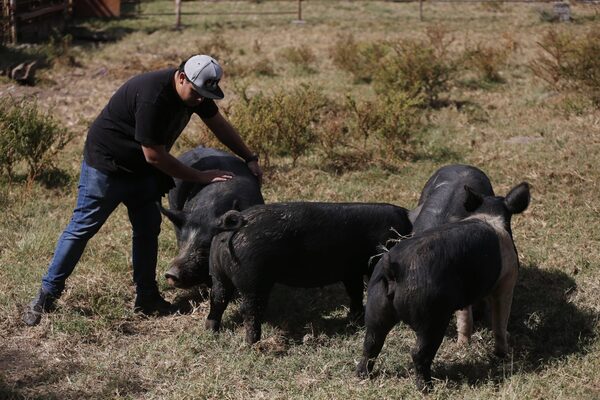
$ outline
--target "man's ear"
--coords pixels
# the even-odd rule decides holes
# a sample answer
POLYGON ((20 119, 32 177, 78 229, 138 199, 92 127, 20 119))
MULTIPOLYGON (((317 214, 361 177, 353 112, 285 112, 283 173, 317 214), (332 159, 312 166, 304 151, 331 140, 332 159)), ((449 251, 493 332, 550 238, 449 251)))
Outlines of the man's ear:
POLYGON ((178 70, 176 73, 176 79, 178 84, 182 85, 185 80, 185 73, 181 71, 178 70))

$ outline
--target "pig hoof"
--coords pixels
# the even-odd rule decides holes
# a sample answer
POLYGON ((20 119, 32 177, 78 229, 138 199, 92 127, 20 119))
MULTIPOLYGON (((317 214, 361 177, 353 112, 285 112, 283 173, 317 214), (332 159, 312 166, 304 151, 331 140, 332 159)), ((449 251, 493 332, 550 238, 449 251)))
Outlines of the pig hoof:
POLYGON ((493 354, 499 358, 505 358, 507 355, 507 351, 503 349, 495 349, 493 354))
POLYGON ((220 325, 218 321, 214 320, 209 320, 207 319, 205 323, 205 326, 206 330, 210 330, 214 332, 218 332, 220 325))
POLYGON ((458 345, 463 346, 468 346, 470 342, 469 338, 466 336, 459 335, 458 339, 457 341, 458 345))
POLYGON ((433 387, 431 380, 427 380, 421 377, 417 377, 415 382, 418 390, 424 393, 429 393, 433 387))
POLYGON ((362 360, 358 365, 356 370, 356 374, 358 378, 362 379, 366 379, 369 378, 370 374, 367 368, 366 362, 362 362, 362 360))

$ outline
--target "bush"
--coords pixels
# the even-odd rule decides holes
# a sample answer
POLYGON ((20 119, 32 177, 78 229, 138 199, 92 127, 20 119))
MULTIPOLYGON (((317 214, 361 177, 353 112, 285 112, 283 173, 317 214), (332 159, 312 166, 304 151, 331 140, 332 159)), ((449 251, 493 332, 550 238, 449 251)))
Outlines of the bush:
POLYGON ((291 157, 295 166, 298 158, 306 153, 315 141, 315 133, 313 127, 313 123, 319 120, 320 111, 325 105, 327 101, 321 92, 308 85, 302 85, 290 91, 282 90, 270 96, 260 93, 250 98, 243 94, 244 101, 232 110, 232 121, 252 148, 257 150, 268 166, 270 156, 274 155, 291 157))
POLYGON ((596 104, 600 104, 600 28, 595 27, 582 36, 577 37, 572 34, 550 30, 544 35, 538 44, 543 51, 529 66, 537 77, 545 81, 558 90, 574 90, 585 94, 596 104))
POLYGON ((357 43, 353 35, 349 34, 338 38, 338 39, 330 49, 330 55, 335 66, 353 75, 355 81, 358 82, 370 83, 379 67, 379 64, 387 52, 385 44, 379 44, 357 43))
POLYGON ((404 158, 411 150, 411 138, 421 129, 423 110, 423 97, 401 92, 390 92, 380 96, 374 101, 366 101, 362 103, 356 103, 353 99, 349 99, 349 106, 353 113, 353 126, 357 136, 362 136, 363 146, 367 148, 368 139, 374 139, 376 150, 385 161, 404 158))
POLYGON ((315 54, 310 47, 304 44, 298 47, 291 47, 283 49, 280 53, 281 57, 283 58, 303 71, 311 73, 315 70, 311 67, 316 61, 317 59, 315 54))
POLYGON ((386 95, 393 92, 402 92, 413 97, 422 96, 426 105, 432 105, 436 103, 441 92, 445 91, 457 68, 457 62, 447 55, 445 48, 437 48, 430 42, 414 40, 405 40, 390 44, 391 51, 375 75, 374 84, 376 92, 386 95))
POLYGON ((573 57, 573 52, 571 48, 571 43, 573 39, 573 35, 569 33, 550 30, 537 43, 543 51, 537 58, 530 63, 530 67, 535 75, 549 84, 555 89, 559 90, 565 86, 569 73, 569 58, 573 57))
POLYGON ((28 167, 27 177, 29 181, 33 180, 41 173, 52 168, 54 156, 72 139, 72 135, 51 116, 39 111, 36 103, 23 100, 19 102, 5 98, 0 101, 0 130, 2 134, 0 138, 0 164, 4 173, 11 179, 14 177, 14 170, 18 162, 24 161, 28 167))
POLYGON ((481 79, 490 82, 502 82, 503 80, 498 71, 507 65, 508 58, 510 54, 510 49, 505 46, 500 47, 496 46, 488 46, 478 43, 475 48, 467 49, 465 53, 465 61, 466 65, 476 70, 478 73, 481 79))

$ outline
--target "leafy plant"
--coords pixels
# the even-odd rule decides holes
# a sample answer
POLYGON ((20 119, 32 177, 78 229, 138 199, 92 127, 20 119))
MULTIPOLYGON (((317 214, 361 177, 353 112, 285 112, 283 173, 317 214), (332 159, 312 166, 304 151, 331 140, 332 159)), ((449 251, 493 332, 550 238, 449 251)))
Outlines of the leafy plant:
POLYGON ((479 43, 473 48, 467 49, 465 53, 465 62, 467 66, 471 67, 477 71, 481 79, 491 82, 502 82, 502 78, 499 71, 506 66, 510 52, 508 47, 502 46, 487 45, 479 43))
POLYGON ((72 134, 63 127, 50 115, 39 111, 36 102, 22 100, 17 102, 12 99, 6 98, 0 101, 0 129, 2 133, 0 137, 0 164, 4 173, 5 172, 11 180, 14 176, 14 170, 18 162, 23 161, 28 165, 27 177, 29 181, 33 180, 43 171, 52 167, 54 157, 72 138, 72 134))
POLYGON ((353 99, 349 99, 349 106, 353 113, 354 128, 357 136, 362 136, 363 146, 366 147, 370 138, 375 140, 375 146, 380 155, 387 160, 402 158, 409 152, 411 146, 410 139, 421 129, 421 119, 424 111, 423 106, 423 97, 400 91, 396 92, 390 91, 374 100, 358 103, 353 99))
POLYGON ((379 62, 385 55, 387 51, 384 44, 357 43, 352 33, 338 37, 338 39, 330 49, 330 55, 333 61, 334 65, 343 70, 352 74, 356 82, 361 82, 368 83, 372 81, 375 73, 379 67, 379 62))
POLYGON ((537 44, 542 49, 542 53, 534 60, 530 64, 530 68, 537 77, 545 81, 556 89, 564 88, 569 69, 569 59, 574 54, 571 45, 573 39, 573 35, 566 32, 559 32, 555 30, 549 30, 541 39, 537 44))
POLYGON ((574 90, 587 95, 595 104, 600 104, 600 29, 596 26, 583 35, 577 36, 570 33, 550 30, 542 37, 538 44, 543 51, 538 57, 530 63, 530 67, 535 75, 549 84, 557 90, 574 90))
POLYGON ((445 49, 434 46, 430 43, 417 40, 403 40, 390 44, 391 51, 375 75, 374 89, 379 93, 386 95, 391 92, 401 92, 414 97, 423 96, 426 105, 432 105, 436 103, 440 93, 446 90, 457 68, 456 61, 447 56, 445 49))
POLYGON ((314 142, 315 134, 312 124, 319 120, 319 112, 326 103, 326 99, 321 92, 308 85, 301 85, 290 91, 282 90, 270 96, 260 93, 250 98, 243 93, 241 104, 235 107, 232 112, 232 121, 238 128, 252 148, 257 150, 268 165, 270 155, 291 156, 294 166, 298 158, 307 152, 314 142))
POLYGON ((312 66, 316 61, 317 59, 315 54, 309 46, 303 44, 298 47, 288 47, 283 49, 280 53, 282 58, 283 58, 303 71, 308 72, 315 72, 312 66))

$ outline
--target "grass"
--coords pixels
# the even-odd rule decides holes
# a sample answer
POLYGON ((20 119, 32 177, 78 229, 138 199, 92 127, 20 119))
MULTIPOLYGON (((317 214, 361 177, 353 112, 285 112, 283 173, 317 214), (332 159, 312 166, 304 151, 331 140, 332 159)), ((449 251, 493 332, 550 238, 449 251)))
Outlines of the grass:
MULTIPOLYGON (((409 158, 392 161, 392 167, 366 162, 345 170, 329 170, 318 153, 303 154, 293 168, 291 157, 273 157, 262 189, 267 202, 292 200, 383 201, 413 208, 426 179, 440 166, 456 162, 474 164, 487 172, 500 195, 523 179, 533 184, 531 208, 512 222, 522 266, 509 325, 513 352, 505 361, 492 357, 492 332, 479 325, 469 348, 458 347, 452 324, 433 364, 435 388, 430 398, 525 399, 591 399, 600 397, 600 283, 600 239, 598 195, 600 176, 600 111, 577 93, 554 92, 527 67, 539 54, 538 40, 551 28, 582 35, 598 23, 593 9, 572 3, 573 24, 551 24, 539 18, 546 5, 517 4, 492 8, 471 4, 425 4, 425 21, 419 22, 418 3, 329 1, 303 3, 304 24, 290 24, 295 15, 218 14, 223 12, 295 10, 289 2, 183 2, 184 11, 200 13, 183 16, 184 31, 171 31, 174 19, 171 1, 144 2, 141 18, 82 23, 89 29, 125 33, 119 41, 95 45, 73 42, 73 54, 78 64, 55 63, 39 72, 36 87, 18 87, 7 81, 0 82, 0 95, 36 97, 39 105, 77 134, 54 162, 59 169, 53 177, 41 176, 31 185, 24 185, 24 179, 0 182, 0 398, 77 399, 83 398, 148 399, 242 398, 421 398, 413 383, 409 352, 415 336, 404 324, 393 329, 376 364, 377 375, 369 381, 354 379, 354 368, 360 356, 364 330, 346 323, 348 300, 341 286, 304 290, 276 287, 271 299, 260 344, 247 348, 237 303, 226 311, 223 332, 215 336, 203 330, 209 304, 196 298, 190 313, 159 318, 142 318, 131 311, 134 293, 131 282, 130 251, 131 235, 125 209, 120 207, 89 244, 59 303, 58 310, 33 329, 20 324, 20 311, 34 294, 74 205, 78 170, 87 127, 122 81, 136 73, 173 64, 196 52, 215 53, 225 66, 223 109, 237 105, 237 85, 252 93, 290 88, 306 83, 320 87, 328 97, 343 102, 347 95, 371 101, 376 96, 371 84, 356 83, 352 75, 336 68, 329 51, 340 35, 351 33, 364 42, 414 38, 425 39, 429 28, 442 26, 455 38, 449 49, 455 56, 476 45, 495 46, 500 38, 511 38, 513 50, 501 70, 502 83, 483 82, 473 70, 465 70, 441 97, 447 104, 428 111, 415 153, 409 158), (298 65, 281 55, 292 49, 310 49, 312 73, 298 73, 298 65), (275 74, 256 76, 252 67, 269 65, 275 74)), ((177 248, 172 227, 165 221, 160 239, 159 274, 165 271, 177 248)), ((35 47, 2 49, 3 54, 26 58, 44 49, 35 47)), ((169 300, 195 295, 168 288, 162 278, 158 282, 169 300)), ((195 121, 187 128, 186 138, 197 142, 202 123, 195 121)), ((174 152, 186 150, 182 140, 174 152)), ((25 166, 15 172, 25 176, 25 166)))

